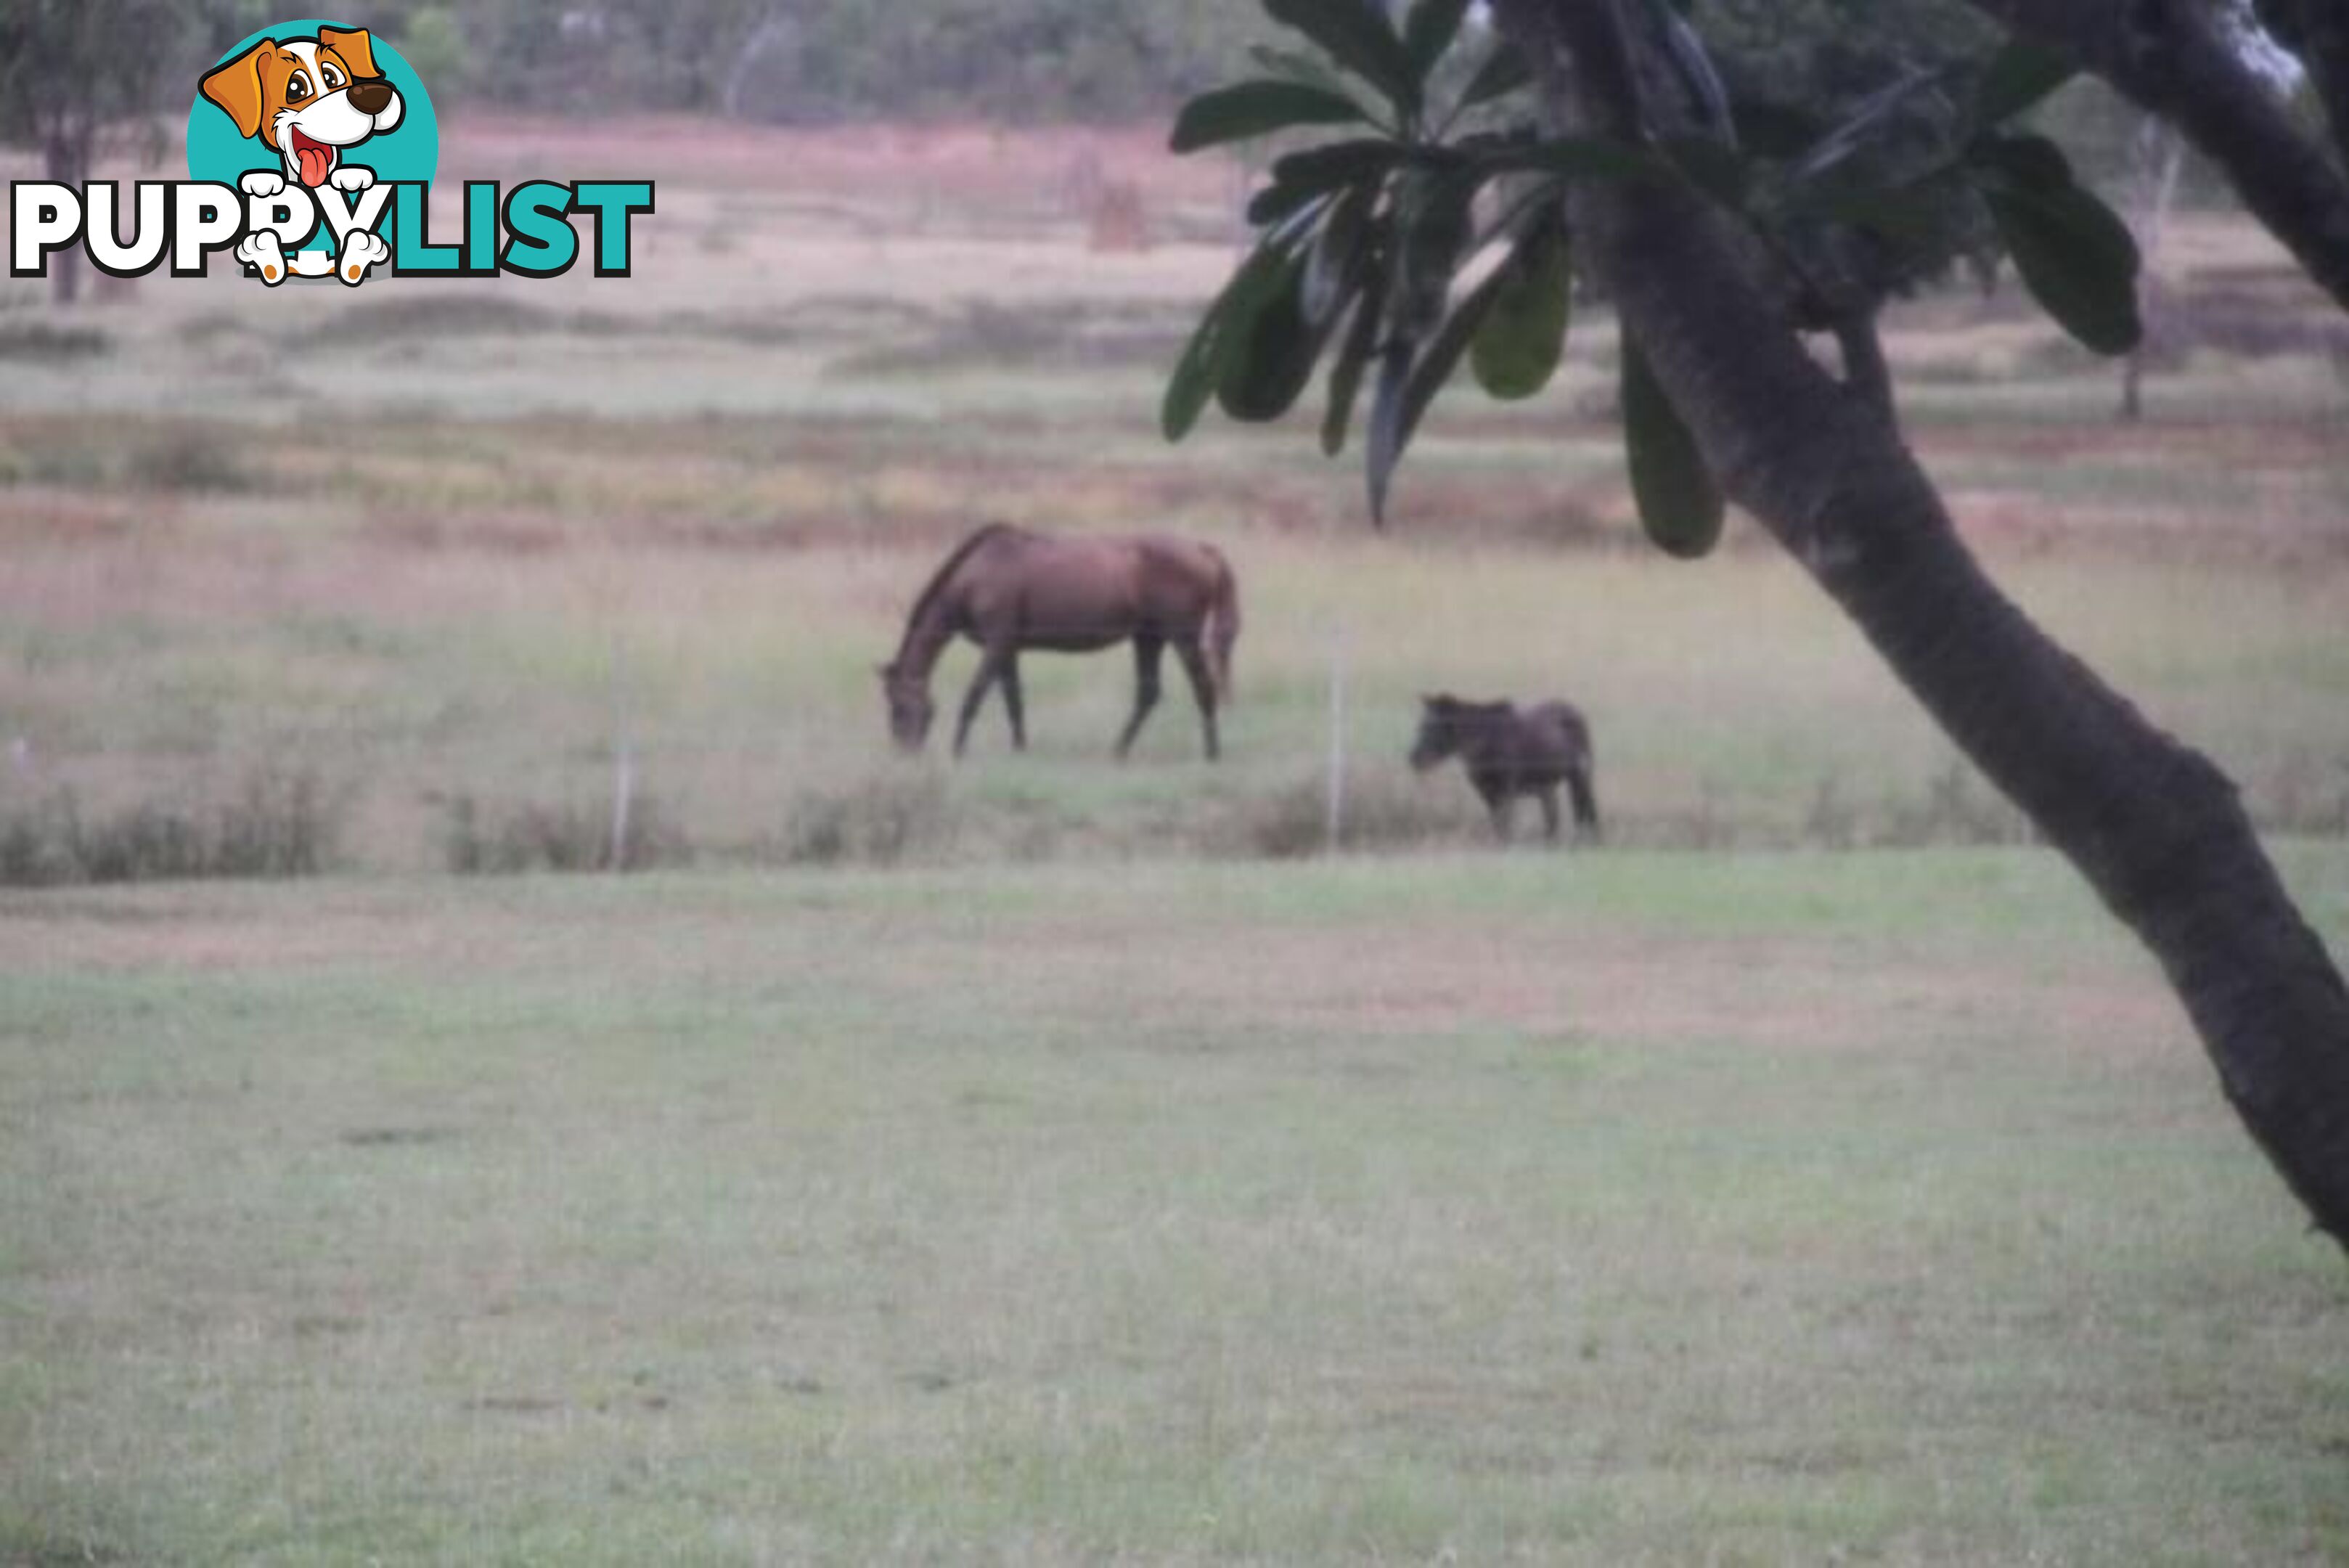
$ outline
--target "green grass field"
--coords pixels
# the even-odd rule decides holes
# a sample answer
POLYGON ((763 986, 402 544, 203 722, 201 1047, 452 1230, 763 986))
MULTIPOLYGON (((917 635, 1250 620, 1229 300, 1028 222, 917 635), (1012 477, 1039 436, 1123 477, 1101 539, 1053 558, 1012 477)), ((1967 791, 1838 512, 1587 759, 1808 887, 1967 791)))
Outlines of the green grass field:
MULTIPOLYGON (((1556 435, 1463 404, 1492 439, 1433 435, 1405 477, 1423 503, 1388 539, 1369 535, 1352 473, 1308 456, 1302 431, 1212 431, 1190 448, 1099 459, 1074 451, 1092 429, 1147 427, 1142 398, 1073 431, 972 419, 999 443, 982 462, 899 431, 790 416, 642 421, 574 415, 389 428, 356 477, 308 471, 264 429, 0 419, 0 431, 65 477, 0 491, 9 614, 0 624, 0 719, 17 762, 0 772, 0 815, 33 811, 65 790, 93 805, 233 796, 258 769, 310 771, 344 810, 343 864, 391 871, 443 866, 451 803, 591 810, 607 795, 617 745, 694 849, 712 860, 782 858, 834 802, 880 790, 925 791, 924 857, 968 860, 1249 852, 1314 829, 1330 741, 1330 684, 1343 673, 1345 753, 1362 825, 1444 840, 1478 832, 1473 801, 1456 778, 1413 782, 1401 765, 1422 691, 1574 700, 1593 718, 1611 828, 1621 842, 1674 845, 1979 841, 2015 831, 1819 594, 1756 540, 1688 566, 1635 545, 1604 425, 1556 435), (999 711, 984 715, 970 767, 926 776, 888 755, 873 666, 893 651, 908 603, 951 540, 989 514, 1064 527, 1164 527, 1216 538, 1239 566, 1246 608, 1227 765, 1207 771, 1179 679, 1129 770, 1107 762, 1133 682, 1123 655, 1030 660, 1035 756, 1009 759, 999 711), (223 463, 220 489, 156 491, 135 472, 223 463), (1547 522, 1580 516, 1578 535, 1546 537, 1547 522)), ((2349 829, 2349 559, 2337 545, 2338 451, 2301 417, 2209 431, 2082 424, 2071 438, 2161 501, 2086 500, 2068 488, 2078 459, 2033 453, 2044 431, 1925 431, 1957 504, 2013 592, 2158 718, 2214 753, 2269 827, 2334 835, 2349 829), (2205 493, 2224 483, 2240 501, 2214 515, 2205 493)), ((936 683, 949 715, 974 656, 956 649, 936 683)))
MULTIPOLYGON (((1558 383, 1523 406, 1446 393, 1400 475, 1393 532, 1370 533, 1357 469, 1317 455, 1309 420, 1158 441, 1158 385, 1233 254, 1234 170, 1158 155, 1159 132, 749 132, 674 122, 572 127, 451 121, 444 178, 589 170, 664 182, 635 279, 268 291, 222 275, 60 313, 31 284, 0 283, 0 1563, 1166 1562, 2274 1563, 2349 1561, 2349 1293, 2239 1126, 2158 973, 1936 733, 1816 592, 1741 520, 1713 559, 1675 564, 1639 542, 1621 472, 1610 324, 1584 309, 1558 383), (941 553, 990 515, 1051 528, 1199 533, 1237 562, 1247 611, 1224 763, 1206 765, 1179 680, 1128 766, 1107 757, 1131 691, 1123 657, 1030 660, 1027 756, 990 709, 965 764, 890 754, 874 672, 941 553), (1499 854, 1459 777, 1405 770, 1418 693, 1572 698, 1596 727, 1605 848, 1499 854), (646 877, 452 876, 597 860, 626 758, 646 877), (1150 244, 1091 249, 1075 174, 1142 190, 1150 244), (1335 732, 1349 854, 1320 857, 1335 732)), ((2349 946, 2349 471, 2336 322, 2240 222, 2189 216, 2164 255, 2182 335, 2153 367, 2144 423, 2115 422, 2116 382, 2003 293, 1920 299, 1888 323, 1912 441, 1994 575, 2056 635, 2231 774, 2335 953, 2349 946), (2253 353, 2193 328, 2198 297, 2309 326, 2253 353)))
MULTIPOLYGON (((0 904, 0 1561, 208 1563, 1006 1561, 2318 1562, 2349 1553, 2342 1272, 2234 1124, 2159 980, 2056 865, 2028 850, 1852 855, 1426 857, 1391 861, 222 887, 47 895, 0 904)), ((2349 935, 2349 853, 2288 845, 2288 870, 2336 949, 2349 935)))

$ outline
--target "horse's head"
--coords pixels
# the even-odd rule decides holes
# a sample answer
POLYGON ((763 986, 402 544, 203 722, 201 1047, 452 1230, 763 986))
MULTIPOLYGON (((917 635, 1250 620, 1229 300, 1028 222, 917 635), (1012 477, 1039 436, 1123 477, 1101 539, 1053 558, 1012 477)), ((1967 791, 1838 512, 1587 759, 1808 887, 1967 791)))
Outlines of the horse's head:
POLYGON ((926 680, 892 663, 880 667, 891 736, 901 748, 910 752, 922 749, 934 719, 934 707, 926 680))
POLYGON ((1471 706, 1447 694, 1423 696, 1421 725, 1408 760, 1414 771, 1424 772, 1436 766, 1459 751, 1464 740, 1463 724, 1471 706))

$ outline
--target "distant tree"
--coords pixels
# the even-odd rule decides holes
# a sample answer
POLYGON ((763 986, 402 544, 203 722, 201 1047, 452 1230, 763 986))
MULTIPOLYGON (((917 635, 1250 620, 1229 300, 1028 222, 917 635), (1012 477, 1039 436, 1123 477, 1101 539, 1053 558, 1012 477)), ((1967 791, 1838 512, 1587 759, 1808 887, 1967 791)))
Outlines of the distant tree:
MULTIPOLYGON (((37 148, 46 179, 77 184, 87 180, 108 136, 155 132, 140 121, 154 106, 159 88, 177 57, 186 8, 173 0, 0 0, 0 141, 37 148)), ((56 299, 70 304, 79 294, 80 268, 75 253, 59 253, 49 266, 56 299)))
POLYGON ((422 5, 409 15, 401 28, 398 47, 410 67, 419 74, 437 99, 453 100, 468 93, 473 85, 473 57, 453 7, 443 3, 422 5))
POLYGON ((1212 400, 1236 419, 1272 420, 1293 405, 1331 354, 1324 448, 1344 444, 1358 393, 1367 400, 1363 449, 1374 514, 1419 419, 1463 358, 1488 393, 1525 397, 1557 368, 1578 275, 1611 296, 1621 328, 1621 392, 1629 478, 1642 525, 1669 554, 1702 556, 1720 538, 1725 501, 1737 500, 1835 602, 1953 742, 2072 864, 2163 965, 2243 1123, 2322 1228, 2349 1248, 2349 988, 2261 849, 2230 781, 2204 756, 2165 733, 2038 627, 1982 569, 1904 439, 1876 322, 1886 299, 1975 245, 2003 257, 2058 325, 2095 351, 2124 354, 2138 341, 2137 251, 2127 227, 2023 116, 2083 68, 2180 130, 2341 306, 2349 310, 2349 6, 2337 0, 2261 0, 2312 78, 2332 134, 2283 102, 2240 0, 1968 0, 2017 40, 1940 58, 1920 29, 1905 47, 1861 49, 1859 91, 1791 101, 1736 67, 1743 48, 1788 47, 1795 78, 1825 82, 1862 0, 1797 0, 1755 12, 1765 31, 1714 44, 1728 0, 1494 0, 1499 43, 1463 27, 1467 0, 1413 0, 1397 20, 1356 0, 1263 0, 1286 34, 1256 78, 1192 99, 1174 122, 1178 151, 1312 126, 1335 137, 1280 157, 1249 208, 1260 238, 1206 314, 1170 379, 1161 420, 1178 440, 1212 400), (1472 74, 1444 74, 1455 40, 1475 56, 1472 74), (1495 118, 1490 109, 1527 89, 1527 113, 1495 118), (1834 342, 1837 371, 1809 351, 1807 336, 1834 342))
POLYGON ((1023 119, 1126 118, 1153 103, 1171 103, 1232 68, 1249 37, 1249 0, 1157 0, 1147 5, 1102 5, 1097 0, 917 0, 875 6, 858 0, 700 0, 701 8, 622 5, 614 0, 613 25, 640 43, 647 60, 677 51, 694 67, 662 88, 670 99, 783 121, 943 115, 1023 119), (716 49, 691 47, 696 36, 723 40, 716 49))
MULTIPOLYGON (((191 46, 203 65, 216 61, 239 41, 287 15, 272 0, 196 0, 181 8, 188 14, 188 26, 194 35, 191 46)), ((372 16, 366 18, 345 18, 370 26, 380 26, 381 18, 372 16)))

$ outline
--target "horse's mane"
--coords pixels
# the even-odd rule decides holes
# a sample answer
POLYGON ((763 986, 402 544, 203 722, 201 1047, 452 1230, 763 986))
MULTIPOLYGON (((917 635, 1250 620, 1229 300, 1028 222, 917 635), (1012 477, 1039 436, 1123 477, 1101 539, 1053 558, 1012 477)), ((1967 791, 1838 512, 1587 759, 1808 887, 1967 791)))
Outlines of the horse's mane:
POLYGON ((959 543, 936 570, 917 597, 905 622, 907 634, 919 624, 953 574, 981 545, 1001 535, 1016 531, 1014 524, 1000 520, 983 524, 959 543))

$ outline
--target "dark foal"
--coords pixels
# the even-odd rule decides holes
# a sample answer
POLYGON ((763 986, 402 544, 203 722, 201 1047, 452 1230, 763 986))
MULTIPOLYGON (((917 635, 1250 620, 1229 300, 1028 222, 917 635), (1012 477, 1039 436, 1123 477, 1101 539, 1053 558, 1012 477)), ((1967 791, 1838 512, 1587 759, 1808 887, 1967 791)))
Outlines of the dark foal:
POLYGON ((1570 795, 1578 832, 1598 837, 1599 822, 1592 779, 1593 754, 1588 724, 1578 711, 1566 702, 1548 702, 1521 711, 1508 701, 1471 702, 1448 695, 1423 696, 1422 725, 1409 759, 1414 770, 1424 773, 1457 754, 1491 816, 1496 834, 1506 842, 1516 797, 1536 795, 1543 810, 1547 838, 1555 842, 1560 831, 1559 787, 1562 783, 1570 795))

